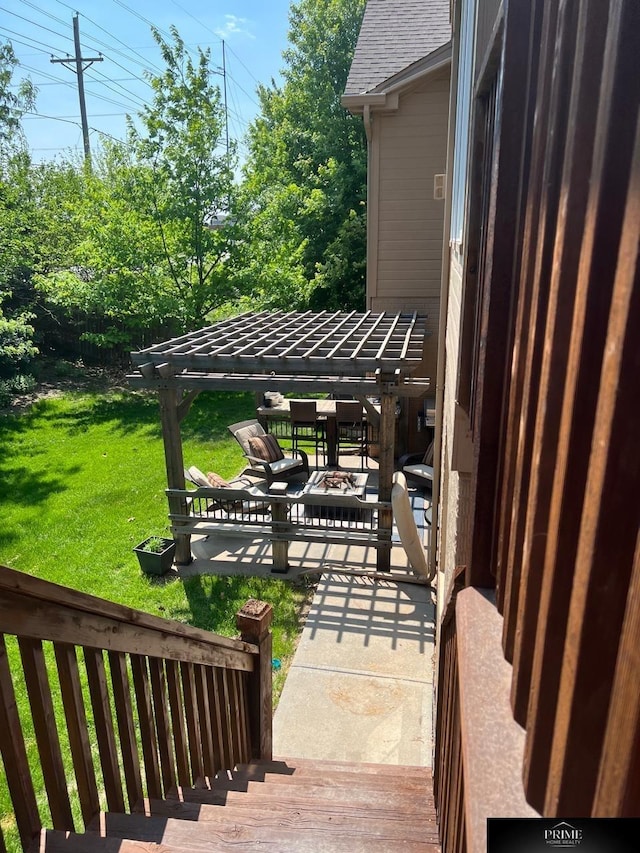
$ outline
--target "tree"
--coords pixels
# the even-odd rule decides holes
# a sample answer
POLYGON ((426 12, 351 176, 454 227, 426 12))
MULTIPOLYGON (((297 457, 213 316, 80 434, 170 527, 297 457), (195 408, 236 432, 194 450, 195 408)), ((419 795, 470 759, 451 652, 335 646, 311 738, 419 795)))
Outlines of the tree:
POLYGON ((0 45, 0 385, 0 393, 3 397, 8 380, 16 388, 20 386, 19 379, 26 371, 31 360, 37 353, 33 340, 32 314, 29 309, 11 304, 15 287, 23 278, 31 263, 34 246, 32 234, 35 215, 27 178, 30 161, 24 147, 20 123, 23 112, 33 106, 35 91, 28 80, 20 83, 15 93, 11 89, 14 71, 17 63, 11 43, 0 45))
POLYGON ((130 345, 140 336, 140 331, 155 323, 179 316, 181 310, 164 269, 162 243, 148 201, 154 176, 150 168, 139 163, 124 143, 109 142, 94 156, 91 170, 80 164, 76 169, 68 164, 50 166, 40 183, 40 201, 44 231, 51 229, 51 259, 48 263, 43 259, 37 283, 53 312, 71 317, 80 314, 92 319, 95 329, 82 332, 82 337, 99 346, 130 345))
POLYGON ((249 130, 250 154, 245 172, 244 199, 252 214, 247 221, 248 271, 261 299, 267 304, 310 305, 314 308, 364 306, 365 282, 364 266, 365 254, 366 141, 362 123, 340 106, 366 0, 300 0, 292 6, 290 17, 289 47, 284 54, 283 86, 260 87, 261 114, 249 130))
POLYGON ((18 63, 11 42, 0 44, 0 155, 5 155, 7 147, 13 148, 17 137, 21 137, 21 129, 20 120, 24 112, 33 107, 36 91, 29 79, 23 80, 18 84, 17 92, 11 91, 14 70, 18 63))
POLYGON ((184 328, 189 329, 201 324, 211 310, 234 298, 233 258, 235 253, 233 224, 217 231, 209 227, 212 217, 220 210, 233 214, 234 198, 232 169, 234 152, 221 147, 224 116, 219 87, 213 83, 210 52, 198 49, 196 62, 191 59, 176 28, 171 27, 172 43, 166 42, 154 28, 153 35, 161 50, 166 68, 161 75, 148 75, 154 93, 152 105, 139 114, 143 129, 139 131, 130 121, 129 134, 140 163, 149 169, 153 179, 146 182, 148 208, 152 213, 161 242, 166 273, 175 291, 184 328))
POLYGON ((219 90, 214 83, 209 52, 198 51, 197 59, 192 61, 174 27, 171 45, 153 31, 165 61, 165 72, 148 78, 153 90, 152 104, 141 113, 138 128, 130 118, 127 143, 108 142, 94 157, 92 170, 76 169, 78 184, 61 179, 51 186, 45 209, 62 211, 72 224, 75 237, 65 258, 38 279, 50 305, 71 315, 78 310, 101 321, 99 328, 82 335, 99 346, 125 345, 140 339, 140 332, 160 323, 174 330, 190 330, 201 325, 210 311, 235 297, 233 224, 217 232, 208 226, 212 214, 233 205, 232 171, 233 153, 221 147, 223 116, 219 90))

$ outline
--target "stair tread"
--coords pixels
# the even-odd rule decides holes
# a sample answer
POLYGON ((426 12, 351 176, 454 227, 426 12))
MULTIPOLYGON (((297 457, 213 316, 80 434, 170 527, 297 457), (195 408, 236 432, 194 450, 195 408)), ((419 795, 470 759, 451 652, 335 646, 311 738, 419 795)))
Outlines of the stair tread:
POLYGON ((299 758, 287 756, 277 756, 270 761, 257 759, 247 764, 239 765, 239 768, 255 766, 260 767, 273 767, 277 773, 279 767, 295 767, 299 772, 316 771, 342 771, 355 772, 363 774, 375 774, 379 776, 395 776, 400 775, 404 777, 432 779, 432 767, 412 765, 400 765, 373 763, 362 763, 354 761, 348 761, 328 759, 317 759, 299 758))
POLYGON ((357 834, 362 837, 393 837, 406 840, 438 842, 438 831, 434 814, 430 819, 426 816, 407 820, 406 816, 395 812, 380 818, 377 811, 368 809, 366 814, 339 813, 334 809, 301 810, 295 807, 274 809, 267 803, 249 810, 231 805, 220 806, 216 805, 162 800, 146 800, 140 807, 148 817, 163 817, 204 823, 211 822, 240 822, 257 827, 273 826, 319 832, 348 829, 350 833, 357 834))
POLYGON ((243 770, 221 771, 213 778, 206 780, 212 790, 247 790, 256 785, 268 785, 271 791, 271 786, 345 790, 350 792, 356 790, 379 790, 383 787, 393 793, 419 797, 428 794, 432 789, 432 781, 424 779, 404 779, 397 777, 387 777, 379 778, 372 774, 362 775, 345 771, 335 774, 330 772, 319 775, 306 774, 299 775, 297 771, 286 775, 279 772, 266 771, 262 768, 253 768, 243 770))
POLYGON ((100 816, 100 836, 114 836, 128 840, 151 842, 164 848, 203 851, 223 849, 226 843, 233 845, 234 851, 255 849, 257 843, 271 850, 292 850, 319 853, 326 851, 357 853, 372 850, 439 851, 439 846, 433 843, 399 838, 391 831, 385 836, 365 836, 349 827, 316 827, 307 829, 285 825, 272 815, 266 817, 263 822, 260 818, 240 822, 237 818, 230 821, 198 823, 180 819, 106 813, 100 816))
POLYGON ((85 833, 70 833, 60 830, 43 829, 40 834, 28 849, 27 853, 180 853, 185 849, 180 845, 172 847, 164 844, 160 845, 151 842, 123 839, 116 837, 105 838, 91 832, 85 833))
POLYGON ((393 785, 394 790, 404 790, 412 793, 430 789, 432 785, 432 778, 424 776, 385 775, 381 777, 373 773, 363 774, 353 770, 321 770, 291 766, 284 768, 273 769, 257 765, 249 765, 232 771, 220 771, 210 783, 223 786, 234 781, 261 781, 286 785, 296 784, 302 782, 324 787, 356 787, 363 788, 393 785))
POLYGON ((261 808, 266 804, 269 809, 280 810, 294 808, 303 811, 309 810, 314 811, 323 810, 330 813, 349 814, 365 816, 370 815, 373 809, 382 816, 398 814, 411 819, 435 815, 433 799, 401 801, 390 803, 385 791, 381 792, 377 800, 373 797, 355 800, 342 797, 329 798, 322 796, 299 796, 295 790, 280 793, 276 796, 260 789, 265 786, 259 786, 257 790, 249 792, 226 791, 214 791, 206 789, 182 789, 170 798, 187 802, 221 806, 230 805, 246 808, 261 808))

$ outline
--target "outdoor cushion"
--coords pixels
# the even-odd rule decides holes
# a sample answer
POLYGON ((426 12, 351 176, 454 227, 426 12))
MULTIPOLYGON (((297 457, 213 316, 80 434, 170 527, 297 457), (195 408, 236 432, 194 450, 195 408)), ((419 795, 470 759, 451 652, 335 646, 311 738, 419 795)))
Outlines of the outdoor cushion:
POLYGON ((416 463, 418 464, 406 465, 403 468, 403 472, 429 481, 433 481, 434 467, 423 463, 416 463))
POLYGON ((245 426, 233 431, 234 436, 241 446, 245 455, 252 455, 249 446, 249 439, 253 437, 266 435, 265 434, 264 430, 258 421, 250 422, 245 426))
POLYGON ((200 487, 210 487, 211 484, 203 472, 199 470, 196 466, 191 466, 186 473, 188 475, 187 478, 196 485, 200 487))
POLYGON ((266 462, 271 463, 284 459, 284 455, 276 438, 270 434, 266 434, 262 436, 253 436, 248 439, 249 449, 249 455, 266 462))
POLYGON ((278 479, 277 475, 283 475, 295 469, 303 470, 303 465, 300 459, 293 457, 287 457, 278 460, 270 464, 270 471, 273 479, 278 479))
POLYGON ((229 487, 230 483, 225 480, 216 473, 214 472, 208 472, 207 475, 208 485, 218 488, 222 488, 229 487))

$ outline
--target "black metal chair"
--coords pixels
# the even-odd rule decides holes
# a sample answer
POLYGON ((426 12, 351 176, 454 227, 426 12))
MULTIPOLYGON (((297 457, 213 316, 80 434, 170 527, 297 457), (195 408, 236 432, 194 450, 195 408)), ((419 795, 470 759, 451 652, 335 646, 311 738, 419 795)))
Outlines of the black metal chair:
POLYGON ((368 453, 367 426, 364 416, 362 404, 358 401, 348 401, 336 400, 336 407, 337 457, 338 465, 341 455, 360 456, 360 469, 364 470, 366 461, 368 467, 368 453))
POLYGON ((322 466, 326 465, 327 447, 326 419, 318 418, 317 405, 316 400, 300 401, 292 400, 289 405, 290 411, 292 450, 298 452, 300 442, 314 446, 317 466, 322 456, 322 466))

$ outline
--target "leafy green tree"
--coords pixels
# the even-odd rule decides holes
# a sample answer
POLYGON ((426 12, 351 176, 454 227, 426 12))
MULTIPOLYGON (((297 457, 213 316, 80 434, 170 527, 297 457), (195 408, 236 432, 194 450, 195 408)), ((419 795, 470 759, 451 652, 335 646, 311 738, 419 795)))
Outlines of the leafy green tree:
POLYGON ((359 30, 366 0, 297 0, 290 12, 289 48, 284 52, 283 86, 260 87, 261 114, 249 131, 250 154, 245 171, 245 204, 251 213, 246 228, 249 251, 247 270, 260 298, 267 304, 310 305, 316 308, 363 306, 365 290, 365 247, 366 141, 361 120, 350 115, 340 104, 359 30))
POLYGON ((130 122, 130 139, 140 163, 151 171, 153 179, 146 182, 148 208, 152 213, 161 242, 166 275, 172 283, 180 310, 180 318, 184 328, 193 328, 202 323, 211 310, 234 298, 234 276, 235 236, 231 216, 226 227, 216 230, 209 227, 213 216, 220 211, 233 215, 234 200, 232 167, 234 158, 233 150, 227 151, 223 144, 224 114, 219 87, 213 80, 210 52, 199 49, 195 62, 188 54, 176 28, 171 27, 172 43, 166 42, 154 28, 153 35, 161 50, 165 65, 163 74, 148 77, 154 93, 152 104, 139 115, 143 126, 140 131, 130 122))
POLYGON ((20 82, 17 91, 12 91, 12 80, 17 63, 11 43, 0 45, 0 380, 4 389, 8 380, 12 381, 24 374, 37 351, 33 343, 32 313, 25 307, 15 303, 14 290, 24 279, 31 264, 34 249, 33 228, 36 212, 32 201, 28 178, 30 162, 24 147, 20 119, 24 111, 32 107, 35 92, 29 81, 20 82))
POLYGON ((139 331, 158 321, 177 316, 179 312, 169 279, 164 272, 162 246, 154 219, 147 205, 153 174, 149 168, 139 164, 123 143, 109 143, 94 156, 92 170, 67 165, 50 168, 42 183, 42 209, 46 226, 51 225, 53 262, 42 262, 37 284, 52 311, 72 317, 78 314, 100 320, 99 331, 82 332, 83 337, 102 347, 132 343, 138 336, 139 331))
POLYGON ((36 92, 30 80, 26 79, 20 82, 15 93, 11 88, 15 69, 18 63, 10 41, 0 45, 0 154, 5 154, 7 147, 13 148, 16 142, 16 137, 21 137, 21 129, 20 120, 24 112, 33 107, 36 92))
POLYGON ((165 72, 149 78, 154 93, 151 105, 140 114, 140 129, 130 119, 127 143, 107 143, 94 157, 92 170, 76 169, 77 184, 58 174, 59 181, 50 184, 46 210, 60 210, 76 235, 64 260, 44 271, 38 282, 51 306, 70 315, 78 311, 103 320, 101 331, 85 332, 82 336, 103 347, 133 342, 142 330, 160 321, 176 330, 189 330, 201 325, 210 311, 235 298, 233 225, 217 231, 208 227, 212 214, 233 204, 232 174, 233 154, 222 148, 223 111, 208 52, 198 51, 196 62, 190 58, 175 28, 171 45, 154 32, 165 62, 165 72))

